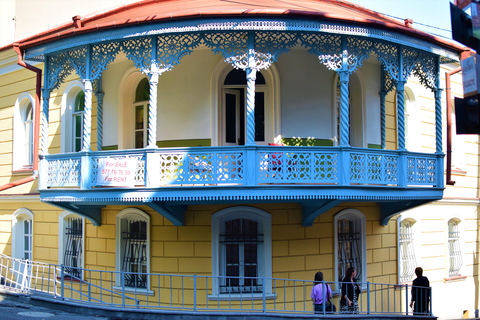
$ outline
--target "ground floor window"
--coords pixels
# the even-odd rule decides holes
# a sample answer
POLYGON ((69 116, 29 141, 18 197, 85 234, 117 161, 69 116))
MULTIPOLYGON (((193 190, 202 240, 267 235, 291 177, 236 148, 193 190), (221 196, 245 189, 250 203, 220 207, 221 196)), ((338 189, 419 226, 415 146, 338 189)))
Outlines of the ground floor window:
POLYGON ((336 267, 336 278, 338 281, 342 281, 346 274, 347 268, 354 267, 356 271, 356 280, 359 282, 366 282, 366 277, 365 273, 366 267, 366 233, 365 228, 366 222, 365 215, 359 211, 354 209, 346 209, 336 215, 334 221, 335 219, 336 267))
POLYGON ((463 264, 462 257, 460 242, 459 220, 451 219, 448 223, 448 242, 449 264, 449 277, 460 276, 460 270, 463 264))
POLYGON ((232 207, 215 213, 212 217, 212 253, 213 273, 216 284, 213 290, 214 294, 249 294, 262 293, 265 288, 267 294, 271 292, 270 280, 263 283, 263 277, 271 278, 271 220, 269 214, 261 210, 248 207, 232 207))
POLYGON ((65 275, 77 278, 82 278, 84 238, 84 219, 76 214, 64 212, 60 217, 59 243, 60 241, 59 250, 60 263, 64 265, 64 269, 65 275))
POLYGON ((124 283, 125 287, 144 289, 148 289, 148 279, 147 275, 148 271, 149 243, 149 216, 141 210, 135 209, 125 209, 117 215, 117 271, 123 271, 123 281, 121 278, 117 279, 117 285, 120 286, 124 283))

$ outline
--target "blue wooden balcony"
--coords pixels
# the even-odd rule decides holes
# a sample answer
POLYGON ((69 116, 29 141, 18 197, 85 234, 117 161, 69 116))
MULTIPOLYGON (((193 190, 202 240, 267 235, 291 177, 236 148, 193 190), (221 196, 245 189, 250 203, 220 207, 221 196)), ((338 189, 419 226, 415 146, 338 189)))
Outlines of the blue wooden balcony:
POLYGON ((303 209, 303 224, 307 226, 320 214, 344 202, 377 202, 381 208, 381 222, 385 225, 391 216, 402 210, 414 207, 441 198, 443 194, 443 154, 431 154, 402 151, 341 147, 238 146, 238 147, 161 148, 57 154, 43 156, 41 161, 40 192, 42 201, 79 213, 87 217, 96 224, 100 225, 100 207, 111 204, 147 204, 176 225, 183 225, 183 212, 187 204, 286 202, 299 202, 303 209), (115 185, 103 186, 100 180, 106 178, 99 170, 99 164, 106 159, 115 160, 128 159, 133 162, 132 170, 127 175, 132 182, 120 187, 115 185))

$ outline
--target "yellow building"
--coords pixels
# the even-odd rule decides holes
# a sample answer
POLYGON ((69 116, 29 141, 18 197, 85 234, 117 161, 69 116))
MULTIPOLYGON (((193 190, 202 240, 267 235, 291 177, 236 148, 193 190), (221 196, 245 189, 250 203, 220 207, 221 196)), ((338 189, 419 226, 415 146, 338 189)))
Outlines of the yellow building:
MULTIPOLYGON (((478 313, 478 138, 454 136, 452 163, 444 161, 446 120, 445 73, 457 67, 464 47, 438 39, 414 29, 410 25, 342 1, 306 1, 309 7, 275 2, 235 4, 212 0, 154 2, 148 0, 89 15, 75 16, 72 21, 30 34, 0 49, 0 219, 3 286, 33 294, 40 291, 85 305, 184 311, 259 311, 279 313, 313 313, 310 295, 315 273, 321 270, 334 292, 333 302, 340 311, 342 294, 341 283, 349 267, 355 267, 360 290, 359 314, 412 314, 409 304, 414 267, 422 266, 432 286, 431 311, 436 317, 459 317, 478 313), (445 185, 444 166, 452 166, 456 185, 445 185)), ((451 95, 461 95, 461 74, 454 74, 451 95)))

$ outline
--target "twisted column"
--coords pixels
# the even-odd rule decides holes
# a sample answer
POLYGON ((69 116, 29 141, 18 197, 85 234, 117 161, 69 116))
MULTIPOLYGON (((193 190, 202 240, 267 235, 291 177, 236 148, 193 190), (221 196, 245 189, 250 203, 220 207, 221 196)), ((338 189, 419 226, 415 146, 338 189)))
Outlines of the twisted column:
POLYGON ((103 146, 103 103, 104 93, 100 91, 100 89, 96 92, 97 102, 97 151, 101 151, 103 146))
POLYGON ((381 148, 384 149, 386 148, 386 92, 381 91, 383 92, 378 93, 380 94, 380 108, 381 114, 380 112, 381 118, 381 148))
POLYGON ((348 87, 349 79, 349 75, 347 71, 339 71, 341 96, 340 113, 340 146, 349 146, 349 91, 348 87))
POLYGON ((157 124, 157 92, 159 72, 151 72, 150 75, 150 89, 149 93, 148 124, 148 143, 147 148, 156 148, 157 124))
POLYGON ((255 87, 256 73, 256 69, 252 68, 246 68, 247 88, 247 114, 246 118, 247 122, 247 134, 246 145, 255 145, 255 87))
POLYGON ((41 120, 41 131, 40 152, 43 156, 48 154, 48 142, 49 120, 49 105, 50 93, 50 89, 42 89, 43 103, 42 113, 41 120))
POLYGON ((435 114, 436 136, 436 153, 442 153, 443 146, 442 139, 442 112, 441 103, 442 89, 436 89, 435 92, 435 114))
POLYGON ((85 100, 84 111, 83 128, 82 151, 91 151, 91 128, 92 106, 92 85, 91 80, 86 79, 83 80, 85 88, 85 100))
POLYGON ((405 110, 404 93, 404 89, 405 81, 398 81, 397 86, 397 128, 398 146, 398 150, 406 150, 405 143, 405 110))

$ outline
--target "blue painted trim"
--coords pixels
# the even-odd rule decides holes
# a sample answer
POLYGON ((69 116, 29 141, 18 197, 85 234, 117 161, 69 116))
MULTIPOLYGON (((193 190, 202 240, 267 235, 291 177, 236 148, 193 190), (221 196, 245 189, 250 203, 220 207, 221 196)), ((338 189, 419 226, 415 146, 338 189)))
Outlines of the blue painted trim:
POLYGON ((40 190, 40 199, 44 202, 67 202, 83 204, 101 204, 105 205, 134 203, 167 202, 173 205, 205 204, 220 203, 260 203, 305 202, 323 200, 338 200, 355 202, 370 201, 378 202, 424 200, 428 201, 441 199, 443 195, 443 188, 421 187, 411 187, 405 188, 355 185, 349 186, 322 185, 310 186, 299 186, 295 185, 277 186, 266 185, 257 187, 239 186, 212 187, 208 186, 196 187, 176 187, 139 189, 115 188, 87 190, 80 190, 68 189, 58 190, 52 189, 40 190))
POLYGON ((379 28, 368 28, 353 24, 345 23, 334 23, 316 19, 264 18, 260 19, 256 18, 230 19, 223 18, 219 19, 212 18, 151 23, 106 30, 73 36, 69 38, 40 45, 26 50, 25 59, 41 61, 44 55, 67 50, 75 47, 104 42, 116 41, 162 34, 181 33, 199 33, 217 31, 241 31, 248 30, 271 31, 286 31, 315 32, 358 36, 390 42, 447 57, 447 60, 459 61, 458 54, 418 38, 396 33, 391 30, 383 30, 379 28))
POLYGON ((339 205, 344 202, 341 200, 325 200, 319 205, 311 207, 313 206, 309 204, 302 205, 302 215, 303 219, 302 225, 305 226, 312 226, 313 222, 318 216, 335 207, 339 205))
POLYGON ((49 204, 76 214, 89 220, 95 226, 101 226, 101 208, 106 206, 97 204, 95 205, 89 205, 77 204, 79 203, 74 204, 66 202, 45 202, 49 204))
POLYGON ((183 226, 184 224, 184 214, 187 208, 184 205, 180 206, 168 206, 155 202, 148 202, 147 205, 170 221, 174 226, 183 226))
POLYGON ((439 199, 434 199, 432 200, 425 200, 403 201, 398 201, 386 203, 381 203, 380 206, 381 210, 380 217, 380 221, 381 225, 386 226, 391 218, 396 215, 403 211, 417 207, 439 199))

